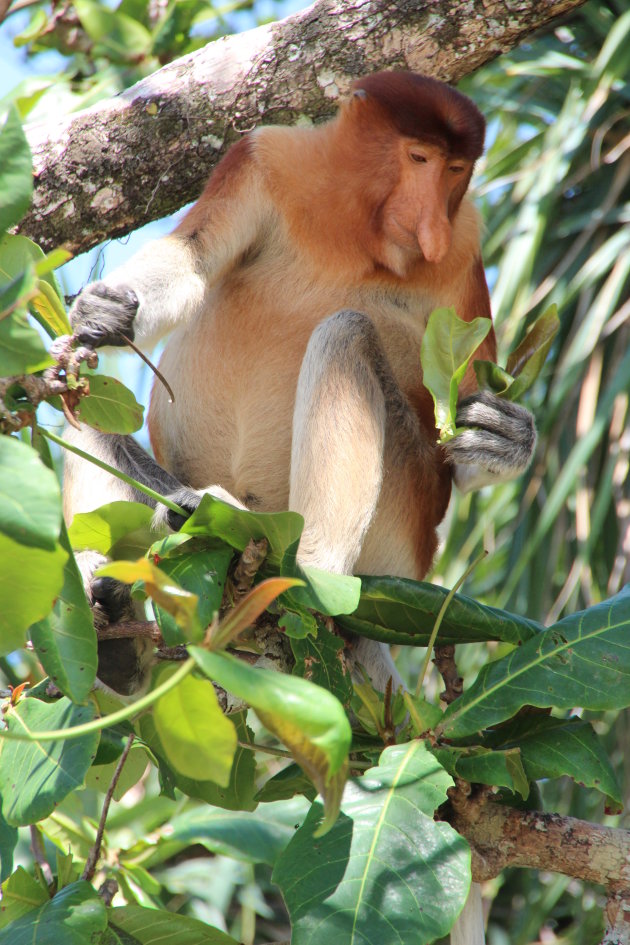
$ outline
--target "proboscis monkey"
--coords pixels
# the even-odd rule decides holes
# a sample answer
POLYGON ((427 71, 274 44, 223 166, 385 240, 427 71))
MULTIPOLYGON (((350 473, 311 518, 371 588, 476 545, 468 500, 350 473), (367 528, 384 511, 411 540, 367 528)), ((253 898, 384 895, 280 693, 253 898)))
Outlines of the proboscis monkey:
MULTIPOLYGON (((336 572, 425 577, 437 547, 436 529, 445 514, 453 481, 465 490, 519 476, 530 462, 536 440, 529 411, 477 389, 472 372, 463 381, 457 421, 466 431, 443 447, 437 444, 432 400, 422 381, 419 350, 429 313, 438 306, 454 306, 461 319, 490 315, 489 296, 482 263, 478 217, 466 193, 475 161, 482 154, 485 120, 465 95, 434 79, 403 72, 381 72, 360 80, 334 120, 314 128, 261 127, 243 137, 219 163, 200 198, 171 235, 147 246, 101 281, 88 286, 77 299, 70 316, 80 341, 91 346, 123 344, 121 334, 150 342, 172 330, 160 364, 177 397, 172 405, 160 385, 152 393, 148 425, 157 464, 129 438, 86 431, 83 446, 192 510, 205 489, 261 512, 292 509, 304 515, 305 528, 299 551, 300 561, 336 572)), ((66 515, 121 497, 149 501, 113 478, 69 456, 66 475, 66 515)), ((381 688, 393 670, 381 648, 370 641, 359 641, 356 654, 381 688)), ((112 585, 99 581, 94 591, 107 612, 117 616, 112 585)), ((491 331, 476 357, 495 360, 495 340, 491 331)))

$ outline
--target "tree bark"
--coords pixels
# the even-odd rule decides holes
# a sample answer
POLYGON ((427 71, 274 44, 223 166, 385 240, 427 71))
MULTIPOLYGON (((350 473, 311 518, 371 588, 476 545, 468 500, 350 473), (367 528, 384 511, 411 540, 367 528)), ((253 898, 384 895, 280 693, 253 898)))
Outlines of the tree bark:
POLYGON ((558 872, 586 881, 600 884, 608 888, 630 890, 630 831, 602 826, 565 816, 537 811, 521 811, 489 801, 476 808, 474 800, 465 807, 460 807, 448 818, 450 823, 469 841, 476 854, 473 858, 473 879, 478 882, 497 876, 505 868, 514 866, 558 872))
POLYGON ((353 79, 382 68, 410 69, 454 82, 523 40, 528 34, 580 5, 584 0, 323 0, 280 22, 220 40, 166 66, 113 99, 59 121, 30 127, 28 134, 34 158, 35 191, 32 207, 19 229, 47 250, 63 244, 78 255, 105 239, 120 236, 152 220, 167 215, 197 197, 208 174, 233 140, 260 123, 290 123, 322 120, 333 114, 339 97, 347 93, 353 79))

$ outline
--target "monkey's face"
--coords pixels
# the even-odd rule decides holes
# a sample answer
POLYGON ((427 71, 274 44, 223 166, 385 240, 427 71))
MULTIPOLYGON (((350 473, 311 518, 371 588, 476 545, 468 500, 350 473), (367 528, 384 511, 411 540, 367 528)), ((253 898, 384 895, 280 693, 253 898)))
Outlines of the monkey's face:
POLYGON ((458 158, 454 158, 436 144, 401 138, 398 145, 399 178, 397 184, 385 203, 383 215, 383 229, 385 238, 414 258, 423 257, 429 263, 441 263, 449 251, 452 238, 452 220, 466 190, 472 170, 472 162, 458 158))

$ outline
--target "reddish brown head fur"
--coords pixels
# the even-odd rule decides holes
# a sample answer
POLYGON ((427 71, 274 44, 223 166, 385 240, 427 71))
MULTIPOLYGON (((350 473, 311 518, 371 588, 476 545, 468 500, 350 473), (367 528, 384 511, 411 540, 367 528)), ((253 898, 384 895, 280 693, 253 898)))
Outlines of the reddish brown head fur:
POLYGON ((476 106, 469 98, 448 85, 426 76, 401 71, 397 72, 379 72, 354 82, 353 91, 372 104, 377 106, 382 115, 400 134, 447 148, 451 155, 474 161, 482 154, 485 134, 485 120, 476 106))

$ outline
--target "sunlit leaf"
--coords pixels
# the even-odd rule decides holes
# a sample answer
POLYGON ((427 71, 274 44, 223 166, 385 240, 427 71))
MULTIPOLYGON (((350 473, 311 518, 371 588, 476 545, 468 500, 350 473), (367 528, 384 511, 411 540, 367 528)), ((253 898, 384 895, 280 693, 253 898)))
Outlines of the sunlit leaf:
MULTIPOLYGON (((0 129, 0 232, 19 222, 30 204, 33 189, 32 164, 30 149, 15 108, 11 107, 0 129)), ((2 262, 0 255, 0 270, 2 262)))
POLYGON ((34 449, 13 437, 0 435, 0 531, 21 544, 42 548, 51 551, 56 547, 61 525, 61 496, 56 474, 44 465, 34 449))
POLYGON ((170 764, 187 777, 198 780, 211 780, 225 787, 229 782, 233 759, 237 744, 237 735, 233 724, 221 711, 214 688, 208 680, 187 676, 174 688, 160 698, 154 708, 154 720, 163 749, 170 764))
POLYGON ((359 941, 371 945, 380 945, 384 942, 413 942, 419 945, 432 942, 449 932, 466 898, 470 882, 470 852, 466 843, 448 824, 435 822, 432 813, 445 799, 451 780, 420 741, 385 749, 378 765, 346 785, 340 818, 324 838, 314 839, 313 829, 322 808, 317 802, 276 865, 272 879, 280 886, 291 917, 293 945, 335 940, 335 945, 350 945, 359 941))
POLYGON ((437 733, 453 738, 468 735, 509 718, 526 704, 542 707, 552 706, 562 710, 579 706, 592 710, 620 709, 630 705, 630 634, 630 584, 624 590, 609 600, 564 619, 504 657, 486 665, 473 684, 447 710, 437 733))
POLYGON ((143 407, 139 404, 131 391, 114 378, 101 375, 89 375, 89 395, 81 398, 76 414, 78 419, 102 432, 124 434, 133 433, 143 425, 143 407))
POLYGON ((84 945, 88 942, 97 941, 107 927, 107 916, 104 903, 94 888, 87 881, 80 880, 62 889, 50 900, 38 908, 29 911, 0 932, 0 945, 49 945, 53 942, 63 942, 67 945, 84 945))
POLYGON ((169 945, 238 945, 237 941, 223 932, 197 919, 171 912, 147 908, 137 905, 129 905, 108 910, 109 929, 118 936, 111 945, 169 945))
MULTIPOLYGON (((73 739, 41 742, 8 740, 3 743, 0 755, 0 790, 3 800, 3 814, 8 824, 16 826, 29 825, 48 816, 66 795, 81 787, 85 775, 95 756, 99 738, 98 731, 73 739)), ((7 711, 4 717, 10 732, 36 735, 38 731, 48 731, 73 727, 92 720, 94 716, 94 705, 82 706, 74 705, 65 697, 49 704, 31 697, 24 699, 7 711)))
POLYGON ((250 666, 225 653, 216 653, 192 647, 188 650, 203 672, 228 691, 245 700, 256 712, 263 724, 289 748, 294 758, 305 770, 324 798, 326 813, 323 829, 328 828, 333 823, 336 816, 346 774, 346 762, 351 736, 350 727, 342 706, 329 692, 303 679, 250 666))
POLYGON ((422 341, 421 356, 423 383, 434 399, 436 425, 441 435, 441 440, 449 439, 456 434, 455 418, 459 385, 465 374, 470 358, 490 331, 491 321, 487 318, 476 318, 469 322, 458 318, 454 308, 438 308, 431 313, 422 341))

